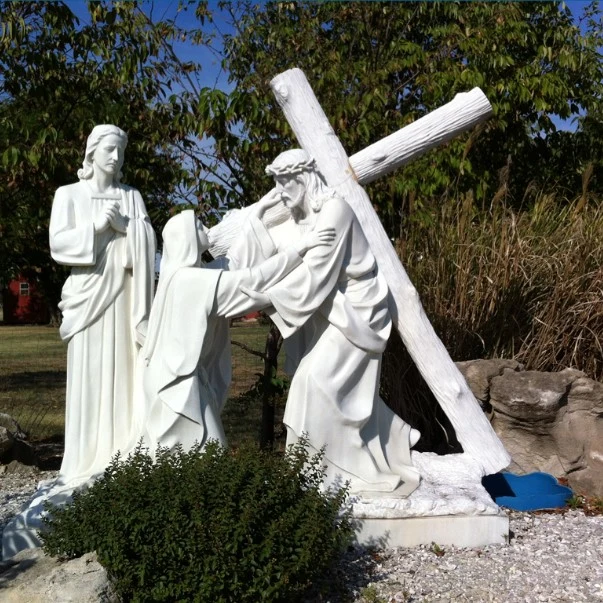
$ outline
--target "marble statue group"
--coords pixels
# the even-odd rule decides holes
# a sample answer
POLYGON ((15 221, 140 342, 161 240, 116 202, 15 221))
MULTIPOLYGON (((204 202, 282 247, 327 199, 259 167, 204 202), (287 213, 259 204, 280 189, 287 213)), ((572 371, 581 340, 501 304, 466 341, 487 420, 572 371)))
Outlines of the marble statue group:
POLYGON ((65 451, 59 479, 66 486, 75 486, 101 475, 115 453, 127 454, 142 439, 153 451, 158 445, 172 449, 179 445, 185 449, 212 439, 227 444, 220 416, 232 377, 228 320, 255 310, 267 310, 287 340, 288 362, 294 369, 284 420, 290 445, 305 433, 313 450, 325 449, 326 484, 350 482, 352 492, 373 495, 407 496, 418 486, 420 476, 410 461, 410 451, 420 434, 391 411, 378 396, 381 359, 391 328, 387 286, 355 215, 344 199, 326 185, 312 158, 300 148, 283 152, 265 171, 274 178, 275 187, 252 209, 220 267, 204 266, 201 258, 209 246, 208 232, 190 209, 170 218, 163 231, 163 251, 156 293, 153 299, 155 237, 140 194, 119 181, 128 136, 120 128, 109 125, 96 126, 89 137, 79 183, 59 188, 55 196, 50 226, 50 245, 53 259, 73 269, 63 289, 61 337, 68 342, 68 362, 65 451), (279 204, 288 209, 289 218, 272 229, 263 222, 267 210, 279 204))
POLYGON ((231 378, 229 319, 262 309, 271 317, 285 339, 286 369, 292 376, 284 417, 289 445, 304 437, 312 450, 324 450, 325 488, 349 482, 349 490, 360 502, 360 515, 367 520, 366 538, 392 532, 397 543, 431 542, 436 531, 465 546, 499 541, 507 526, 481 486, 481 477, 508 466, 509 457, 425 315, 417 296, 362 186, 489 117, 491 107, 480 89, 458 95, 451 103, 348 158, 302 72, 294 68, 277 76, 270 85, 302 148, 283 151, 265 170, 275 184, 262 199, 208 230, 190 209, 173 216, 163 228, 159 281, 155 284, 156 237, 140 192, 120 182, 128 135, 115 125, 97 125, 88 137, 79 181, 56 190, 50 222, 50 251, 55 261, 72 269, 62 291, 60 336, 68 344, 65 443, 64 456, 58 479, 42 484, 26 508, 3 530, 3 558, 39 543, 38 532, 46 501, 63 505, 76 490, 101 476, 115 454, 127 455, 141 440, 149 449, 203 446, 211 439, 227 445, 221 417, 231 378), (382 356, 393 325, 398 331, 408 351, 454 427, 464 452, 453 459, 437 459, 411 452, 421 435, 388 407, 378 395, 382 356), (429 514, 450 516, 459 513, 484 515, 468 532, 462 518, 454 532, 448 523, 420 524, 413 533, 408 524, 381 524, 383 518, 429 514), (472 487, 450 496, 448 483, 460 481, 464 471, 472 487), (209 249, 215 260, 205 265, 201 258, 209 249))

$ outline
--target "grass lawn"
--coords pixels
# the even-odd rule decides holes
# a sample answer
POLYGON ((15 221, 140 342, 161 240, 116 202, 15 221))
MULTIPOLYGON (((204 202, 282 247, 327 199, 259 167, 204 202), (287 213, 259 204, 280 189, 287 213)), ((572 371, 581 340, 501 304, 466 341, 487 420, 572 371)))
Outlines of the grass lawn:
MULTIPOLYGON (((258 442, 261 424, 261 411, 262 403, 260 399, 243 396, 258 379, 258 374, 263 374, 263 360, 249 353, 237 346, 232 345, 232 364, 233 376, 229 398, 226 403, 222 416, 224 428, 229 444, 235 446, 244 442, 258 442)), ((236 323, 231 329, 231 340, 240 342, 255 350, 263 352, 265 345, 268 326, 245 323, 236 323)), ((284 411, 284 400, 277 406, 275 422, 281 421, 284 411)), ((277 447, 284 449, 284 437, 276 440, 277 447)), ((278 359, 281 364, 284 360, 284 352, 278 359)))
POLYGON ((15 418, 32 439, 44 439, 63 434, 64 426, 64 409, 66 366, 66 346, 59 338, 58 329, 46 326, 0 326, 0 412, 8 413, 15 418))
MULTIPOLYGON (((46 326, 0 326, 0 411, 12 415, 33 440, 41 440, 62 435, 64 428, 64 408, 66 373, 66 346, 59 338, 58 329, 46 326)), ((232 346, 233 378, 230 394, 223 415, 225 430, 230 443, 235 445, 243 441, 258 440, 261 417, 261 401, 245 399, 239 395, 248 390, 257 379, 257 373, 263 373, 263 364, 261 360, 238 347, 232 346)), ((239 323, 231 328, 231 338, 263 353, 268 326, 263 325, 239 323)))

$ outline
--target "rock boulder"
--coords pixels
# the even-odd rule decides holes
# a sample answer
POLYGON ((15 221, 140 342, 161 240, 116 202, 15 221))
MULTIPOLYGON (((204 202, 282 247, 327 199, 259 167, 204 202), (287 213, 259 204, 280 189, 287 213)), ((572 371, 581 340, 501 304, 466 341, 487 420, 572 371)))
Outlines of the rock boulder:
POLYGON ((490 385, 493 378, 497 376, 502 375, 505 370, 516 371, 522 371, 524 367, 518 361, 502 359, 483 360, 479 359, 455 363, 459 369, 460 369, 474 395, 478 400, 484 410, 489 409, 490 385))
POLYGON ((80 558, 68 561, 62 561, 46 556, 39 548, 22 551, 10 560, 2 563, 0 567, 0 599, 5 603, 118 603, 119 599, 115 594, 108 580, 106 572, 98 562, 94 553, 87 554, 80 558))
POLYGON ((477 360, 458 364, 474 394, 485 410, 489 410, 492 425, 514 460, 509 470, 518 473, 544 471, 559 477, 567 477, 570 486, 577 492, 593 496, 603 497, 603 384, 589 379, 580 371, 568 369, 555 373, 525 371, 518 362, 499 360, 477 360))
POLYGON ((21 428, 17 422, 9 415, 5 413, 0 413, 0 463, 7 464, 12 461, 16 461, 28 465, 37 465, 38 460, 33 446, 27 440, 27 435, 21 428))

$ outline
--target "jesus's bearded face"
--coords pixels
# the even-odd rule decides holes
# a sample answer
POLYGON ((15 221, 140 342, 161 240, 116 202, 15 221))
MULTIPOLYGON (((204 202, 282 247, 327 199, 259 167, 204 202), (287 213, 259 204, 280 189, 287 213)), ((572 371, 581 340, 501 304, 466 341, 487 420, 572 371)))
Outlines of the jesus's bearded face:
POLYGON ((305 184, 299 176, 284 175, 275 177, 277 193, 278 191, 280 193, 283 204, 291 211, 302 207, 303 205, 306 189, 305 184))

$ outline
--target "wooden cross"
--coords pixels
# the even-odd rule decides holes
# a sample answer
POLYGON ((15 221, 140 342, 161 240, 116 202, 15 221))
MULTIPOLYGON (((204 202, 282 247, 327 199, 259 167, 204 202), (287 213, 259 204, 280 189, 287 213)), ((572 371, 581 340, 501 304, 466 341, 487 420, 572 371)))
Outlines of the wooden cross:
POLYGON ((417 292, 407 275, 361 183, 367 183, 387 173, 481 121, 491 114, 491 106, 479 88, 459 96, 454 101, 358 153, 350 161, 302 71, 293 68, 279 75, 271 81, 272 90, 301 146, 316 160, 317 167, 329 185, 337 190, 355 211, 383 275, 390 288, 390 309, 394 323, 406 347, 428 385, 450 420, 464 451, 481 465, 485 473, 494 473, 509 465, 510 458, 481 409, 463 377, 435 332, 423 309, 417 292))
MULTIPOLYGON (((451 102, 349 158, 329 122, 302 71, 292 68, 270 81, 273 92, 301 146, 315 159, 317 167, 329 186, 337 190, 355 211, 381 271, 390 289, 390 310, 394 324, 414 362, 453 426, 464 451, 479 464, 485 474, 496 473, 510 464, 510 458, 481 409, 463 377, 433 329, 421 305, 418 294, 407 275, 366 193, 360 184, 371 182, 486 119, 491 113, 491 106, 479 88, 456 96, 451 102)), ((240 233, 240 226, 248 210, 244 210, 210 230, 214 258, 224 254, 233 238, 240 233)), ((268 227, 289 217, 289 210, 279 206, 265 216, 268 227)))

